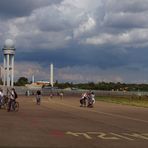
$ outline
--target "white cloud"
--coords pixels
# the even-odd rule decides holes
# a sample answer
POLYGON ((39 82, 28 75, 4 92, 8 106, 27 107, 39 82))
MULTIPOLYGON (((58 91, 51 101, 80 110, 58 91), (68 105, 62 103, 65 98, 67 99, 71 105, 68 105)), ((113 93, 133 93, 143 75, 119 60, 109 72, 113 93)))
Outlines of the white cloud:
MULTIPOLYGON (((112 62, 117 64, 118 68, 122 67, 122 64, 130 65, 130 62, 137 62, 136 59, 132 61, 123 62, 124 57, 116 50, 118 50, 126 52, 126 57, 129 52, 136 55, 142 52, 142 48, 148 48, 148 0, 131 0, 133 1, 125 0, 66 0, 46 1, 43 5, 41 0, 36 1, 31 0, 30 6, 28 12, 23 11, 19 16, 15 13, 21 11, 20 10, 7 12, 7 19, 0 18, 0 41, 1 46, 6 38, 11 38, 15 40, 18 51, 29 52, 44 52, 44 50, 62 50, 69 47, 69 51, 73 49, 73 51, 56 56, 61 60, 63 55, 66 57, 76 56, 74 58, 67 58, 69 61, 63 61, 66 63, 73 63, 77 60, 85 64, 83 55, 90 57, 95 61, 91 63, 89 59, 87 64, 91 64, 92 68, 85 68, 85 66, 79 67, 65 68, 57 69, 57 75, 60 80, 71 81, 86 81, 105 80, 112 81, 125 80, 126 76, 119 73, 117 75, 110 70, 107 71, 94 68, 94 66, 100 67, 98 66, 110 67, 105 65, 104 58, 110 58, 114 54, 117 60, 112 62), (100 51, 103 58, 97 60, 97 55, 100 51), (13 17, 8 17, 10 12, 13 12, 13 17), (89 56, 90 49, 96 53, 91 52, 89 56), (60 75, 60 71, 62 71, 62 75, 60 75), (86 74, 82 72, 86 70, 86 74), (135 52, 135 48, 138 50, 135 52), (112 53, 116 51, 116 54, 112 53), (72 62, 69 62, 72 59, 72 62)), ((18 73, 16 70, 16 77, 20 74, 24 75, 28 77, 33 73, 37 73, 37 77, 42 77, 47 79, 47 71, 38 64, 32 63, 31 64, 25 62, 18 64, 18 73), (22 65, 26 66, 25 69, 21 68, 22 65)), ((141 53, 141 60, 145 56, 147 52, 141 53)), ((24 2, 17 5, 25 5, 28 3, 24 2)), ((43 60, 43 63, 50 62, 43 60)), ((79 62, 75 63, 79 66, 79 62)), ((141 61, 146 63, 148 61, 141 61)), ((22 6, 18 8, 23 8, 22 6)))
POLYGON ((80 37, 79 36, 84 34, 90 31, 95 28, 96 24, 95 20, 92 18, 88 16, 88 20, 82 24, 78 25, 80 26, 74 30, 74 38, 80 37))
POLYGON ((39 8, 35 9, 29 16, 25 16, 18 18, 14 18, 7 21, 7 24, 5 21, 5 27, 8 27, 8 31, 4 33, 6 38, 6 36, 8 36, 17 41, 18 47, 21 48, 26 48, 26 47, 32 50, 36 50, 37 48, 42 49, 50 49, 63 47, 70 43, 67 41, 67 36, 72 39, 74 33, 74 38, 78 37, 86 33, 91 32, 91 30, 95 28, 96 22, 95 18, 94 17, 94 12, 97 8, 101 6, 101 1, 95 0, 93 2, 90 0, 84 0, 80 1, 76 0, 72 1, 73 0, 66 1, 68 0, 65 0, 60 3, 49 5, 39 8), (91 10, 94 9, 94 11, 91 10), (20 46, 25 46, 23 47, 20 46))
POLYGON ((121 82, 123 81, 122 76, 118 75, 113 72, 115 70, 103 70, 96 67, 82 66, 76 66, 72 67, 66 67, 57 69, 57 79, 58 77, 61 81, 76 82, 99 82, 104 81, 108 82, 112 81, 119 82, 119 81, 121 82), (109 72, 109 76, 108 74, 109 72))
POLYGON ((113 0, 108 0, 104 1, 100 0, 80 0, 64 0, 46 6, 38 7, 31 12, 29 16, 25 16, 18 18, 14 18, 2 23, 3 28, 0 28, 0 30, 7 30, 0 35, 3 40, 8 37, 16 40, 17 45, 20 50, 25 48, 27 52, 28 51, 34 51, 38 49, 52 49, 63 48, 68 45, 70 46, 72 39, 77 44, 81 43, 85 44, 98 45, 108 45, 110 44, 116 46, 120 44, 124 47, 132 47, 136 46, 140 47, 147 46, 147 39, 148 34, 147 30, 148 22, 146 18, 148 17, 146 11, 148 11, 147 7, 143 4, 139 3, 137 0, 130 2, 126 0, 124 2, 120 0, 119 1, 113 0), (133 9, 132 6, 136 6, 133 9), (140 35, 137 35, 139 31, 140 35))
MULTIPOLYGON (((126 1, 118 0, 84 0, 63 0, 62 2, 58 1, 54 3, 49 2, 50 5, 42 5, 42 7, 38 7, 31 12, 29 16, 24 16, 17 18, 13 18, 9 20, 4 20, 1 30, 6 30, 1 37, 6 38, 7 36, 11 37, 16 40, 18 40, 23 46, 22 42, 29 42, 27 46, 33 50, 33 48, 36 50, 36 43, 39 48, 57 48, 65 46, 70 43, 66 39, 68 35, 72 40, 74 34, 74 39, 78 38, 78 43, 85 39, 85 35, 88 39, 103 35, 105 39, 98 39, 98 42, 105 42, 104 40, 108 40, 109 36, 115 37, 118 31, 118 34, 121 27, 120 34, 124 34, 125 32, 129 32, 133 31, 133 26, 135 32, 138 26, 140 30, 143 27, 148 28, 148 20, 147 22, 148 12, 147 14, 148 9, 146 4, 148 0, 143 0, 139 2, 138 0, 130 1, 124 0, 126 1), (31 40, 35 44, 31 44, 31 40), (104 13, 104 18, 102 17, 104 13)), ((37 1, 37 5, 42 1, 37 1)), ((32 5, 35 3, 32 0, 32 5)), ((48 2, 46 0, 45 4, 48 2)))
POLYGON ((48 76, 47 71, 49 71, 43 68, 43 67, 36 63, 28 62, 19 62, 15 63, 15 72, 14 70, 15 79, 17 80, 18 78, 23 76, 29 78, 27 79, 31 80, 32 75, 35 75, 35 78, 38 79, 42 78, 43 80, 47 80, 48 78, 48 76))
MULTIPOLYGON (((147 77, 148 69, 148 68, 142 68, 142 65, 132 64, 128 66, 114 68, 106 69, 101 69, 97 67, 83 66, 79 66, 67 67, 59 68, 54 65, 54 81, 58 80, 60 82, 72 82, 76 83, 83 82, 81 83, 88 82, 95 82, 95 83, 104 81, 107 82, 117 82, 144 83, 148 83, 147 77)), ((50 75, 50 66, 44 67, 39 64, 40 63, 28 62, 15 62, 15 68, 14 73, 15 81, 20 77, 24 76, 25 77, 29 79, 30 82, 33 74, 35 77, 35 81, 42 80, 44 80, 49 81, 50 75)))
POLYGON ((92 11, 92 9, 95 9, 101 6, 102 6, 102 0, 92 0, 94 1, 90 0, 65 0, 61 3, 64 5, 70 5, 75 7, 76 8, 82 9, 84 11, 89 11, 87 12, 92 11))
POLYGON ((125 32, 124 32, 117 34, 113 34, 105 33, 98 35, 100 36, 95 36, 87 38, 81 42, 84 44, 101 45, 112 45, 124 47, 146 47, 148 42, 148 29, 133 29, 133 30, 125 32))
MULTIPOLYGON (((87 66, 79 66, 69 67, 57 68, 54 64, 54 81, 57 80, 61 82, 67 82, 65 81, 72 82, 97 82, 104 81, 108 82, 113 81, 118 82, 118 81, 122 82, 123 81, 122 76, 119 75, 121 74, 115 74, 113 71, 115 70, 102 70, 96 67, 93 67, 91 68, 87 66), (110 73, 109 75, 107 74, 110 73)), ((15 63, 15 71, 14 76, 15 74, 15 80, 19 79, 18 78, 23 76, 31 80, 33 74, 35 76, 35 80, 49 80, 50 76, 50 68, 48 67, 42 67, 40 64, 31 62, 19 62, 15 63)))

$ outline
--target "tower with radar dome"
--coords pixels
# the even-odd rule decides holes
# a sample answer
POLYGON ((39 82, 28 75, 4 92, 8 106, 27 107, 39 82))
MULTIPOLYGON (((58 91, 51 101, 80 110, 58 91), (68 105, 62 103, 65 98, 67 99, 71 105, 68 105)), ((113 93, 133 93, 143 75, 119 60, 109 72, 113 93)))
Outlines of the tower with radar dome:
POLYGON ((13 40, 9 39, 5 40, 5 42, 4 46, 2 50, 3 50, 4 58, 4 74, 3 74, 4 76, 3 81, 3 85, 9 87, 11 86, 12 88, 14 85, 14 62, 15 48, 13 40))

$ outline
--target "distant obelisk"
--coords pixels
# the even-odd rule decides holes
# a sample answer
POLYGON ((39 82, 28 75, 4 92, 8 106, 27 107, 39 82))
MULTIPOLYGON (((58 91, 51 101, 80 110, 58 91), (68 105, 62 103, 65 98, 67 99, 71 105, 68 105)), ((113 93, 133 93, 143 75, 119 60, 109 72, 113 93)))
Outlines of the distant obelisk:
POLYGON ((32 83, 35 83, 35 79, 33 74, 32 77, 32 83))
POLYGON ((53 86, 53 64, 50 64, 50 82, 52 88, 53 86))

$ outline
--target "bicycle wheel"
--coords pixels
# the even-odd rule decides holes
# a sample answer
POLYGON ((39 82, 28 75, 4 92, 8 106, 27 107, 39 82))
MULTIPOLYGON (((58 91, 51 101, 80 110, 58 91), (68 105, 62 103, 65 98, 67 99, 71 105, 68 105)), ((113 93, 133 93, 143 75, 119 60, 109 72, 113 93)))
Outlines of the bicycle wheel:
POLYGON ((16 111, 16 113, 19 109, 19 103, 17 102, 15 102, 14 107, 14 111, 16 111))
POLYGON ((5 103, 4 107, 7 111, 9 108, 9 102, 8 102, 6 103, 5 103))
POLYGON ((4 109, 6 109, 7 111, 8 107, 8 103, 4 103, 3 105, 4 109))

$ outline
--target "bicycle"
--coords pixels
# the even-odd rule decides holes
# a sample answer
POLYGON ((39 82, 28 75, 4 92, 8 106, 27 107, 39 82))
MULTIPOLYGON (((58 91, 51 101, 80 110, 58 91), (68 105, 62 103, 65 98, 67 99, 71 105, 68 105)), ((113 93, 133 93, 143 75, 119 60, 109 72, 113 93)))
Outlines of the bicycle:
POLYGON ((4 95, 1 103, 1 108, 6 109, 7 109, 8 103, 9 98, 8 97, 4 95))
POLYGON ((13 111, 18 112, 19 110, 19 102, 15 101, 15 103, 13 105, 13 111))
POLYGON ((11 102, 11 107, 9 108, 10 103, 9 105, 10 102, 8 102, 7 109, 7 111, 13 111, 18 112, 19 110, 19 102, 18 102, 14 100, 15 101, 11 102))
POLYGON ((13 111, 17 112, 19 109, 19 102, 16 101, 16 98, 18 98, 17 93, 16 93, 14 88, 12 88, 11 91, 8 89, 7 90, 7 95, 9 93, 10 94, 8 98, 9 98, 8 106, 6 107, 8 107, 7 109, 8 113, 9 111, 13 111))

